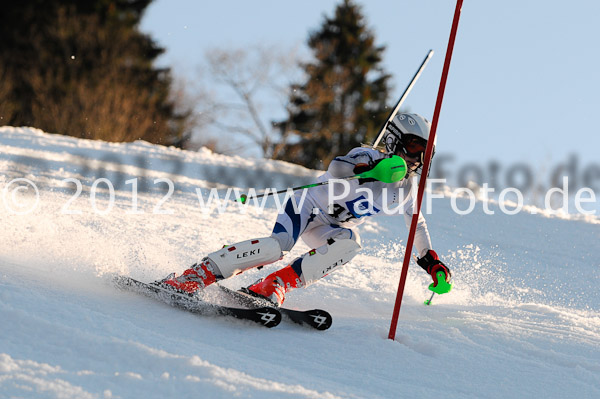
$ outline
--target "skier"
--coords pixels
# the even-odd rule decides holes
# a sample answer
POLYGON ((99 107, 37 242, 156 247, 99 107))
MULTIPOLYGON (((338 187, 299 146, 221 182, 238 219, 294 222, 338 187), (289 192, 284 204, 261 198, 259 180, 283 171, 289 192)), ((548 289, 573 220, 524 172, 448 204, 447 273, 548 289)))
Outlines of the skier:
MULTIPOLYGON (((211 253, 177 277, 173 273, 154 284, 191 294, 217 281, 228 278, 247 270, 269 264, 282 259, 285 253, 291 250, 300 237, 312 250, 294 260, 286 266, 242 290, 249 294, 266 299, 279 306, 284 302, 286 293, 293 289, 308 286, 351 260, 361 250, 360 237, 356 228, 367 217, 380 212, 384 204, 397 204, 404 215, 406 224, 410 227, 414 206, 413 177, 422 168, 424 155, 430 131, 430 123, 418 114, 400 113, 388 124, 385 138, 385 152, 370 148, 354 148, 345 156, 336 157, 330 164, 326 173, 319 177, 318 181, 347 177, 370 170, 381 160, 397 154, 406 161, 408 172, 405 178, 395 183, 385 183, 371 179, 348 180, 349 190, 337 183, 333 188, 334 200, 330 205, 327 185, 309 188, 302 205, 294 209, 293 199, 299 204, 300 193, 286 201, 285 211, 279 214, 270 236, 240 242, 211 253), (364 195, 365 189, 370 189, 372 194, 368 200, 364 195)), ((414 242, 420 256, 417 262, 432 277, 434 285, 438 285, 437 274, 441 269, 449 283, 451 274, 433 249, 425 220, 421 213, 419 217, 414 242)))

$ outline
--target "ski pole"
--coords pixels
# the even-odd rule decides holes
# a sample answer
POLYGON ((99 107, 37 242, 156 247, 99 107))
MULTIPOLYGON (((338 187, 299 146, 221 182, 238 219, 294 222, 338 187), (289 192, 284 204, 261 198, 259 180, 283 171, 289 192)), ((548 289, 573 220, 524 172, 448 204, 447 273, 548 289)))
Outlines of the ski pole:
MULTIPOLYGON (((255 195, 254 198, 260 198, 271 195, 275 195, 288 192, 289 191, 295 191, 315 187, 329 184, 329 180, 321 182, 308 184, 308 185, 301 186, 284 189, 276 191, 267 191, 263 193, 255 195)), ((247 194, 242 194, 236 201, 240 202, 245 205, 248 197, 247 194)), ((352 180, 360 177, 357 175, 353 176, 342 178, 336 180, 352 180)))
MULTIPOLYGON (((371 178, 386 183, 393 183, 401 180, 407 175, 407 166, 405 160, 398 156, 395 155, 391 157, 383 159, 376 164, 373 168, 369 170, 356 175, 343 178, 335 179, 336 181, 343 180, 364 179, 371 178)), ((278 194, 310 188, 329 184, 331 180, 326 180, 326 181, 275 191, 267 191, 263 193, 255 195, 254 198, 260 198, 266 196, 278 194)), ((242 194, 236 201, 245 204, 248 198, 248 194, 242 194)))
POLYGON ((431 305, 431 302, 435 294, 435 292, 432 292, 432 293, 429 299, 425 300, 424 303, 426 305, 431 305))
POLYGON ((412 89, 412 88, 420 76, 428 62, 434 53, 433 50, 429 50, 429 51, 419 68, 415 74, 394 108, 386 121, 383 125, 378 134, 372 145, 372 149, 373 148, 377 147, 385 132, 388 124, 395 116, 399 110, 402 104, 412 89))
MULTIPOLYGON (((435 294, 436 293, 432 291, 430 298, 425 300, 424 303, 426 305, 430 305, 433 298, 435 294)), ((418 264, 418 260, 419 260, 417 256, 413 254, 413 258, 418 264)))

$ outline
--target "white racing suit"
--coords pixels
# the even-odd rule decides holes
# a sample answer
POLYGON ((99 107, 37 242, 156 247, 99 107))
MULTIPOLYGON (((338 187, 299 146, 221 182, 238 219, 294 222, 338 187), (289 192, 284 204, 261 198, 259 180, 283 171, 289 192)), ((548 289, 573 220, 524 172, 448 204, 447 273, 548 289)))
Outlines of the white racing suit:
MULTIPOLYGON (((319 186, 308 189, 303 202, 301 191, 287 202, 283 213, 279 214, 271 236, 277 240, 282 251, 290 251, 300 237, 311 248, 325 250, 330 238, 336 241, 353 240, 357 245, 356 251, 345 262, 350 260, 360 249, 360 238, 356 227, 365 221, 366 217, 384 213, 402 214, 409 229, 412 219, 416 194, 416 179, 406 178, 399 182, 389 184, 378 181, 360 183, 358 179, 341 182, 331 182, 327 185, 319 186), (296 208, 292 202, 296 201, 296 208)), ((318 178, 319 182, 351 176, 356 165, 372 163, 387 156, 379 151, 369 148, 355 148, 345 156, 336 157, 330 164, 327 172, 318 178)), ((432 246, 425 219, 420 213, 415 236, 415 244, 420 256, 424 256, 432 246)), ((305 279, 304 285, 316 281, 315 273, 311 273, 312 279, 305 279)), ((297 268, 296 272, 301 275, 308 271, 297 268)), ((332 259, 341 257, 332 253, 332 259)))
MULTIPOLYGON (((298 192, 287 201, 274 226, 271 236, 249 240, 227 246, 210 254, 179 277, 165 283, 190 292, 219 280, 230 277, 249 269, 275 262, 283 257, 285 252, 290 251, 300 237, 312 250, 247 289, 281 304, 290 289, 308 286, 349 261, 360 251, 360 237, 356 228, 369 216, 388 213, 403 214, 407 227, 411 224, 416 193, 416 180, 407 178, 395 183, 361 181, 357 179, 345 181, 332 181, 327 185, 313 187, 304 192, 298 192)), ((346 155, 335 158, 330 164, 327 172, 319 177, 318 182, 354 176, 354 167, 360 164, 370 164, 388 156, 378 151, 368 148, 355 148, 346 155)), ((416 231, 415 244, 420 256, 424 256, 432 246, 424 217, 420 214, 416 231)))

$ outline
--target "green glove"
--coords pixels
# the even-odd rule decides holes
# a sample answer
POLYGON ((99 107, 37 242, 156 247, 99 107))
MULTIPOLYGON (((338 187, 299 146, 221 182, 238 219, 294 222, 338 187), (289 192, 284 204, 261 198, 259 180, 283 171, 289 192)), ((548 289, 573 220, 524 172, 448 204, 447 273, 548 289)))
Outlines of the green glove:
POLYGON ((359 181, 363 179, 370 181, 377 180, 386 183, 393 183, 401 180, 407 175, 407 166, 405 160, 399 156, 395 155, 389 158, 385 158, 378 161, 369 169, 361 172, 362 164, 357 165, 355 168, 355 173, 360 172, 355 175, 359 177, 359 181))

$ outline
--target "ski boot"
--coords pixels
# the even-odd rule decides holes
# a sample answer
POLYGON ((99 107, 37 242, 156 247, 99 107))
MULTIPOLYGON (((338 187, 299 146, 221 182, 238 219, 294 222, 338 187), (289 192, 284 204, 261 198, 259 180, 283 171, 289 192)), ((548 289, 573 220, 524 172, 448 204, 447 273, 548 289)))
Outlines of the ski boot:
POLYGON ((170 275, 162 280, 155 282, 156 285, 192 295, 198 291, 217 281, 228 278, 249 269, 271 263, 282 258, 282 252, 278 241, 271 237, 264 237, 256 239, 248 240, 231 245, 225 245, 221 249, 207 255, 200 263, 196 263, 177 277, 170 275))
POLYGON ((197 263, 193 265, 182 273, 179 277, 176 277, 175 273, 172 273, 163 279, 152 283, 158 286, 169 289, 173 289, 179 292, 191 295, 195 294, 200 289, 202 289, 222 278, 216 273, 211 261, 207 258, 204 258, 199 264, 197 263))
POLYGON ((282 269, 269 275, 263 279, 258 280, 257 282, 250 286, 241 290, 243 292, 256 297, 267 300, 279 308, 284 302, 286 293, 295 288, 299 288, 304 286, 300 278, 290 264, 282 269))

